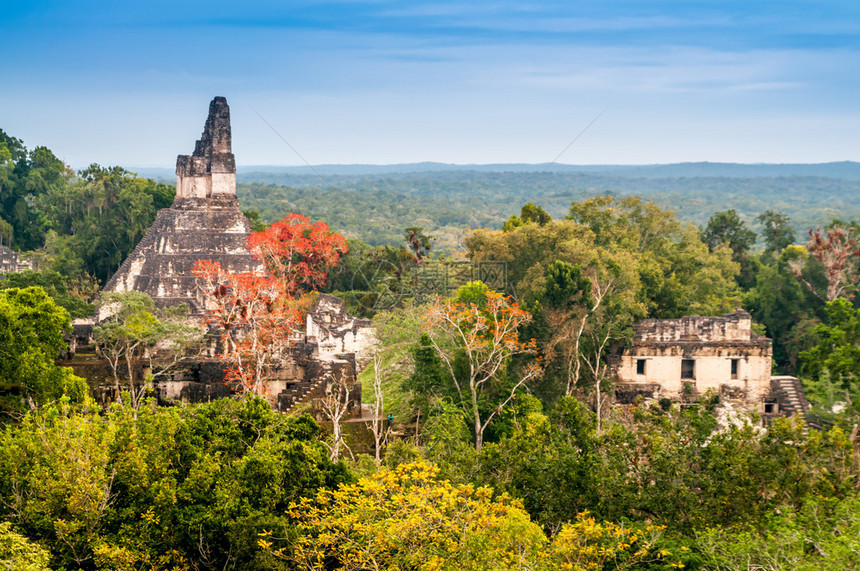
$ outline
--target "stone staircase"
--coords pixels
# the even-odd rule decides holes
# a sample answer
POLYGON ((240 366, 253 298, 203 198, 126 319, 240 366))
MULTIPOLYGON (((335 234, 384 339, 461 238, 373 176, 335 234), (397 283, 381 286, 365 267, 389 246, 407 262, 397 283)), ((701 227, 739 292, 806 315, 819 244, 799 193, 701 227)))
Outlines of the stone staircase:
POLYGON ((312 382, 297 381, 288 383, 288 386, 278 394, 277 401, 278 410, 287 411, 297 406, 304 404, 308 404, 316 398, 322 398, 325 394, 325 390, 328 379, 324 377, 314 379, 312 382))
POLYGON ((771 378, 771 402, 766 404, 766 406, 776 404, 778 409, 771 412, 765 411, 765 416, 781 416, 788 417, 797 416, 805 420, 806 413, 810 410, 811 406, 804 393, 801 381, 798 378, 790 376, 775 376, 771 378))

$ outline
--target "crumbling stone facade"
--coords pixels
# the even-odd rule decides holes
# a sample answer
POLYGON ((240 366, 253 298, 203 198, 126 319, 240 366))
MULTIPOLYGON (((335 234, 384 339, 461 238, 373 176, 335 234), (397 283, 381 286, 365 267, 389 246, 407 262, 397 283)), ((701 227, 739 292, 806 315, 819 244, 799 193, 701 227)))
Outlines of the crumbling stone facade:
POLYGON ((668 398, 672 400, 684 400, 712 390, 728 401, 741 402, 762 412, 764 401, 771 391, 771 365, 772 351, 770 339, 752 332, 751 315, 741 309, 731 314, 720 317, 691 316, 664 320, 645 320, 632 325, 635 333, 632 346, 625 350, 616 364, 617 381, 615 392, 616 402, 622 404, 633 402, 637 398, 668 398))
POLYGON ((340 298, 326 294, 321 294, 314 306, 307 316, 306 332, 309 340, 313 340, 318 344, 320 353, 366 353, 368 349, 375 341, 371 328, 370 319, 352 318, 347 312, 345 304, 340 298))
POLYGON ((159 307, 174 306, 185 302, 192 314, 201 315, 206 311, 191 268, 199 259, 215 260, 230 272, 264 272, 263 266, 248 251, 246 243, 251 230, 249 222, 240 210, 236 194, 235 158, 231 150, 230 112, 225 98, 216 96, 210 104, 209 113, 201 139, 196 142, 194 153, 190 156, 180 155, 177 159, 177 193, 171 208, 161 210, 141 241, 104 287, 105 292, 141 291, 148 294, 159 307))
POLYGON ((22 271, 31 268, 30 264, 21 260, 20 259, 18 253, 6 246, 0 245, 0 274, 13 273, 22 271))
MULTIPOLYGON (((361 369, 357 355, 367 354, 373 339, 369 320, 352 318, 346 312, 341 299, 322 294, 308 314, 308 323, 321 323, 335 331, 350 331, 358 341, 336 347, 329 343, 322 347, 314 336, 298 336, 276 374, 266 382, 263 395, 277 410, 286 411, 298 405, 311 405, 311 412, 319 417, 321 408, 312 404, 330 393, 335 383, 346 383, 350 390, 348 408, 350 415, 359 415, 361 408, 361 385, 356 376, 361 369)), ((199 358, 193 362, 177 368, 168 375, 154 380, 152 387, 159 402, 165 404, 203 402, 232 395, 232 391, 224 382, 223 362, 212 358, 199 358)), ((105 406, 116 400, 115 387, 107 362, 97 356, 93 345, 91 324, 77 324, 70 340, 71 353, 60 364, 72 367, 77 374, 87 379, 96 401, 105 406)), ((134 365, 135 383, 139 387, 146 375, 146 363, 142 361, 134 365)))

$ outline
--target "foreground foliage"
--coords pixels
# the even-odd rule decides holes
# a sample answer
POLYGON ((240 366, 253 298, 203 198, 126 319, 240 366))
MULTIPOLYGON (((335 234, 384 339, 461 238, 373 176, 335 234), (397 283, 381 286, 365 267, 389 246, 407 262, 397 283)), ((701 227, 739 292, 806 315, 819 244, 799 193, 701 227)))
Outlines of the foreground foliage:
MULTIPOLYGON (((586 512, 579 514, 550 541, 530 519, 518 502, 505 495, 494 497, 490 488, 454 484, 438 478, 438 467, 420 462, 399 465, 394 471, 385 469, 352 485, 342 486, 334 491, 323 491, 292 506, 289 513, 297 522, 298 537, 289 545, 275 550, 273 554, 293 562, 301 569, 318 570, 414 569, 423 571, 505 569, 548 569, 573 570, 634 568, 639 565, 654 564, 656 569, 669 564, 670 551, 657 547, 664 528, 650 525, 630 527, 597 521, 586 512)), ((268 533, 259 543, 272 550, 275 539, 268 533)))
POLYGON ((63 334, 69 326, 70 316, 64 308, 57 305, 42 288, 38 287, 0 289, 0 423, 6 422, 12 417, 20 417, 24 411, 57 400, 66 394, 73 402, 82 402, 86 396, 88 390, 84 380, 74 375, 69 368, 55 366, 54 361, 67 347, 63 334))
POLYGON ((27 415, 19 426, 9 426, 0 437, 0 514, 30 539, 50 548, 52 567, 82 569, 179 569, 212 568, 268 569, 267 556, 256 545, 257 534, 284 525, 290 503, 350 479, 344 467, 330 462, 316 423, 308 417, 288 418, 274 412, 262 399, 246 398, 239 400, 224 399, 189 409, 146 406, 135 413, 130 407, 115 407, 106 414, 76 409, 67 403, 27 415))
POLYGON ((486 488, 475 489, 470 486, 456 486, 436 478, 438 470, 427 464, 403 464, 392 471, 385 470, 353 485, 319 493, 316 497, 291 506, 290 515, 297 520, 300 534, 289 556, 303 568, 311 570, 334 568, 354 570, 391 568, 432 570, 453 569, 526 569, 532 566, 546 540, 540 528, 531 523, 527 515, 507 498, 492 499, 492 491, 486 488))

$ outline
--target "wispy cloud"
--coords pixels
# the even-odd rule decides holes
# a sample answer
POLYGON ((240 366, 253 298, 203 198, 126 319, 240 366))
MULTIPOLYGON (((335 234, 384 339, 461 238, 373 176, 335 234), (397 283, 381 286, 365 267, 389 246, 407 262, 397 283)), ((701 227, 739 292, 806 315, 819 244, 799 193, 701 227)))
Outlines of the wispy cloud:
POLYGON ((714 154, 697 158, 715 160, 739 152, 783 154, 806 152, 813 136, 817 152, 837 154, 857 146, 847 129, 833 126, 857 124, 856 97, 860 86, 860 4, 826 0, 604 0, 600 2, 475 0, 471 2, 368 0, 257 0, 248 2, 152 0, 138 3, 92 0, 72 4, 35 0, 9 6, 0 17, 0 77, 13 88, 0 90, 0 127, 37 145, 52 142, 45 139, 58 124, 71 131, 63 141, 76 161, 171 163, 176 149, 165 149, 161 141, 199 130, 198 119, 184 117, 215 94, 227 95, 234 107, 238 147, 246 163, 275 161, 250 106, 270 106, 273 119, 301 139, 320 162, 431 160, 486 162, 505 160, 548 160, 602 108, 610 109, 576 150, 583 161, 610 162, 639 159, 691 159, 691 149, 714 154), (797 144, 781 126, 790 124, 805 140, 797 144))

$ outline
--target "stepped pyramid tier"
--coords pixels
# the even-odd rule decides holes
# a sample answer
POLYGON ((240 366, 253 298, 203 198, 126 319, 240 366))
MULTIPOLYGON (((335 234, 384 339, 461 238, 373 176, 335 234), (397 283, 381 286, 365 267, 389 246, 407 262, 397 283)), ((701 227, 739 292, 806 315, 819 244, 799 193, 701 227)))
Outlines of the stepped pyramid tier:
POLYGON ((187 303, 192 314, 201 315, 205 309, 192 269, 197 260, 214 260, 231 272, 264 272, 264 268, 247 250, 247 238, 251 231, 250 223, 240 210, 235 191, 235 159, 231 149, 230 113, 225 97, 217 97, 211 102, 203 134, 196 143, 193 155, 179 155, 177 159, 177 192, 172 207, 158 211, 155 221, 137 246, 107 283, 103 291, 111 292, 140 291, 149 294, 160 308, 187 303))

